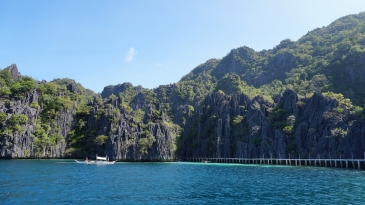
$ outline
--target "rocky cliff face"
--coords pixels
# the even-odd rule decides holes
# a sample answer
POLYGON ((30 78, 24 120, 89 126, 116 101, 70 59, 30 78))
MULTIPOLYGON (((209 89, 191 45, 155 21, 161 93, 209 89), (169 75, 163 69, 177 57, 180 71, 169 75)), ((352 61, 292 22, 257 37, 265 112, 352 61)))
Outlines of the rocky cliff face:
POLYGON ((271 117, 275 111, 273 105, 259 98, 249 99, 244 95, 234 95, 230 97, 219 93, 208 96, 204 101, 197 105, 194 112, 185 112, 186 121, 181 139, 183 145, 180 150, 179 156, 190 157, 235 157, 254 158, 258 157, 289 158, 363 158, 365 147, 364 123, 358 118, 350 114, 349 110, 339 108, 337 101, 325 97, 319 93, 315 93, 311 98, 299 100, 297 94, 291 90, 287 90, 280 99, 278 105, 281 110, 281 116, 271 117), (294 120, 292 129, 275 127, 270 119, 282 121, 287 124, 288 118, 294 120))
MULTIPOLYGON (((40 90, 34 89, 27 93, 25 97, 21 99, 8 97, 8 99, 0 101, 0 112, 6 117, 1 125, 0 142, 0 158, 60 158, 93 156, 106 154, 112 159, 132 161, 170 161, 175 158, 176 140, 179 135, 179 127, 166 121, 161 106, 146 106, 141 93, 141 102, 137 102, 135 109, 144 108, 138 114, 129 108, 123 107, 121 98, 104 99, 104 102, 99 102, 96 95, 93 102, 88 102, 87 109, 91 109, 84 115, 80 114, 80 104, 76 101, 71 107, 59 109, 55 114, 53 109, 44 107, 46 95, 42 96, 40 90), (13 116, 21 116, 26 120, 19 122, 20 128, 12 124, 13 116), (97 136, 105 136, 102 142, 97 142, 97 136)), ((56 101, 67 95, 74 96, 82 92, 73 81, 68 82, 60 80, 61 84, 71 93, 61 92, 54 94, 56 101)))
MULTIPOLYGON (((84 105, 79 99, 69 106, 63 105, 55 111, 46 107, 47 93, 40 88, 31 90, 22 98, 9 96, 0 102, 0 111, 5 117, 2 124, 0 154, 0 158, 50 158, 81 157, 106 154, 112 159, 132 161, 141 160, 163 161, 172 160, 176 157, 232 157, 253 158, 262 157, 285 158, 362 158, 365 150, 365 124, 360 115, 356 115, 349 109, 335 100, 325 97, 320 93, 315 93, 309 98, 299 98, 294 91, 288 90, 274 103, 269 103, 259 96, 252 99, 243 94, 234 94, 233 90, 228 96, 221 91, 209 95, 201 101, 184 94, 176 85, 161 86, 152 93, 148 90, 124 84, 116 88, 112 87, 105 89, 104 96, 108 91, 112 94, 120 89, 132 89, 133 100, 126 104, 129 96, 125 94, 102 99, 96 95, 84 105), (26 116, 25 121, 19 121, 20 128, 14 125, 13 120, 21 115, 26 116), (153 100, 154 95, 160 102, 153 100)), ((73 81, 67 80, 57 80, 65 89, 52 95, 55 100, 69 99, 68 95, 76 99, 85 92, 73 81)), ((15 82, 19 76, 16 66, 12 66, 14 75, 11 75, 15 82)), ((45 82, 37 82, 45 85, 45 82)))
POLYGON ((124 91, 129 88, 131 88, 134 86, 130 83, 122 83, 124 84, 120 84, 113 86, 112 85, 108 86, 105 87, 102 92, 101 95, 103 98, 107 98, 111 95, 113 94, 117 96, 119 93, 124 91))
MULTIPOLYGON (((94 107, 88 117, 87 124, 86 126, 90 129, 95 128, 96 135, 103 135, 108 136, 105 147, 104 153, 113 159, 132 161, 169 161, 174 159, 176 138, 178 135, 178 131, 168 123, 163 121, 153 122, 149 120, 147 124, 143 124, 144 118, 148 118, 148 114, 144 115, 139 121, 137 121, 133 113, 121 107, 119 101, 115 99, 114 100, 110 100, 105 111, 100 118, 97 115, 100 108, 94 107)), ((97 149, 99 153, 104 148, 98 145, 97 149)))
MULTIPOLYGON (((28 122, 23 126, 25 129, 25 133, 13 132, 9 130, 9 131, 2 136, 1 141, 1 157, 25 157, 29 154, 26 150, 30 149, 32 140, 30 134, 34 131, 32 124, 28 122)), ((26 102, 27 101, 31 100, 28 98, 20 101, 16 101, 0 102, 0 109, 2 113, 6 113, 6 119, 8 120, 14 114, 25 114, 29 116, 30 120, 34 119, 39 114, 37 109, 30 108, 28 103, 28 106, 26 102)))
MULTIPOLYGON (((178 132, 173 124, 166 122, 161 106, 157 103, 157 109, 154 105, 147 106, 144 94, 139 92, 141 88, 137 87, 138 97, 134 103, 133 110, 139 110, 138 115, 128 106, 122 107, 122 98, 106 98, 102 100, 100 95, 93 94, 83 88, 71 79, 57 79, 49 83, 45 81, 36 82, 27 76, 24 80, 18 71, 17 66, 14 64, 1 71, 2 80, 0 82, 0 88, 10 90, 1 94, 0 109, 1 127, 0 138, 0 158, 52 158, 81 157, 107 154, 111 159, 126 160, 173 160, 176 147, 176 139, 178 132), (144 116, 142 108, 147 112, 144 116), (29 86, 36 88, 28 90, 29 86)), ((102 94, 108 97, 112 94, 117 94, 133 86, 129 82, 121 85, 106 87, 102 94)))
MULTIPOLYGON (((5 129, 1 136, 0 158, 37 158, 35 157, 44 158, 61 158, 65 157, 66 142, 68 133, 73 127, 75 119, 73 110, 68 110, 60 112, 55 121, 58 125, 59 133, 62 137, 58 142, 51 146, 37 146, 37 143, 34 138, 34 133, 37 126, 40 113, 40 109, 29 106, 33 103, 37 104, 40 96, 36 90, 31 90, 23 99, 15 100, 15 99, 3 102, 0 102, 0 113, 6 113, 6 120, 3 124, 2 127, 10 126, 10 120, 13 115, 24 115, 27 117, 27 121, 21 124, 22 130, 5 129)), ((50 127, 55 125, 49 124, 50 127)), ((50 129, 54 130, 55 126, 50 129)))
POLYGON ((16 81, 17 81, 20 75, 20 74, 16 65, 17 64, 13 64, 8 67, 3 70, 7 70, 9 71, 11 75, 13 80, 16 81))

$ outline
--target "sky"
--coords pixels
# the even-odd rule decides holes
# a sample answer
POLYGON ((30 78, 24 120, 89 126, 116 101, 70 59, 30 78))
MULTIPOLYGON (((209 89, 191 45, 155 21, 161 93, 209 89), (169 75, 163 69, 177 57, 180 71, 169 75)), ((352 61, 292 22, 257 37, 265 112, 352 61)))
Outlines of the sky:
POLYGON ((194 68, 212 58, 222 58, 235 48, 247 46, 257 51, 273 48, 285 39, 297 40, 311 30, 328 25, 340 17, 365 11, 365 1, 361 0, 215 0, 132 0, 99 1, 93 0, 66 0, 58 1, 40 0, 34 1, 0 0, 0 69, 15 63, 22 75, 27 75, 39 80, 51 81, 56 78, 70 78, 96 92, 101 92, 105 86, 129 82, 136 86, 141 85, 146 88, 155 88, 159 86, 177 82, 194 68))

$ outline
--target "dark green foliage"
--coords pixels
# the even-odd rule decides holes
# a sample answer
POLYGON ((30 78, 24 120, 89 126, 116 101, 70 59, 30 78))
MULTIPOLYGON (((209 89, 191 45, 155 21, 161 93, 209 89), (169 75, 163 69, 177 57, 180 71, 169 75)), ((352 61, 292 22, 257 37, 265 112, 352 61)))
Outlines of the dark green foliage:
POLYGON ((286 118, 285 118, 287 110, 283 109, 283 105, 279 104, 281 105, 278 105, 272 109, 268 117, 269 120, 274 127, 278 129, 283 129, 286 125, 286 118))
POLYGON ((27 122, 28 121, 28 117, 26 115, 22 114, 14 114, 10 117, 9 121, 10 125, 14 126, 17 125, 23 124, 27 122))
POLYGON ((78 104, 76 108, 76 114, 80 116, 85 116, 89 114, 91 109, 91 106, 89 106, 85 103, 87 102, 83 102, 79 104, 78 104))
MULTIPOLYGON (((328 26, 318 29, 313 30, 295 42, 288 39, 284 40, 273 49, 257 52, 247 47, 241 47, 233 50, 221 60, 210 60, 205 63, 200 65, 181 79, 180 83, 189 82, 192 86, 192 81, 196 81, 199 77, 204 76, 205 84, 211 84, 215 91, 222 90, 225 94, 238 93, 244 93, 251 98, 257 95, 264 96, 264 99, 270 100, 280 95, 285 89, 290 88, 300 95, 304 96, 317 91, 331 91, 335 93, 342 93, 345 98, 349 98, 354 104, 363 106, 364 101, 365 85, 362 73, 364 73, 365 39, 365 12, 355 15, 350 15, 339 19, 328 26)), ((207 89, 204 90, 199 93, 206 93, 207 89)))
POLYGON ((0 86, 0 95, 6 95, 4 96, 9 95, 11 94, 11 92, 10 88, 6 86, 2 86, 1 88, 0 86))
POLYGON ((283 131, 289 134, 292 134, 294 130, 295 122, 296 124, 296 119, 294 115, 290 115, 287 119, 286 121, 286 125, 283 129, 283 131))
POLYGON ((252 141, 252 142, 255 146, 259 146, 261 143, 262 139, 259 137, 254 137, 252 141))
POLYGON ((22 126, 20 126, 24 124, 28 121, 28 117, 26 115, 22 114, 13 114, 8 121, 9 125, 8 127, 14 131, 23 132, 24 130, 22 126))
POLYGON ((13 83, 13 80, 9 71, 7 70, 0 70, 0 93, 1 97, 3 94, 4 96, 11 95, 11 92, 10 87, 13 83))
POLYGON ((118 98, 113 94, 109 96, 108 99, 109 100, 116 100, 118 98))
POLYGON ((246 117, 244 116, 237 115, 237 116, 233 118, 232 123, 233 126, 235 126, 239 124, 240 122, 241 124, 241 121, 246 117))
POLYGON ((141 155, 147 155, 148 153, 149 148, 151 148, 153 144, 156 140, 154 136, 149 133, 148 130, 146 130, 142 132, 141 137, 138 141, 139 151, 141 155))
POLYGON ((152 119, 154 120, 152 121, 158 121, 162 119, 161 116, 161 112, 157 110, 156 109, 153 113, 152 119))
POLYGON ((35 88, 36 88, 36 84, 35 80, 27 76, 21 76, 23 77, 19 78, 17 82, 13 83, 10 87, 10 89, 13 95, 19 96, 23 96, 26 93, 35 88))
POLYGON ((238 74, 226 74, 218 83, 216 89, 217 90, 222 90, 225 94, 242 93, 252 98, 259 95, 263 95, 260 89, 258 89, 252 86, 247 85, 246 81, 242 81, 238 74))
POLYGON ((345 136, 348 134, 348 130, 344 130, 343 128, 335 128, 331 130, 331 135, 334 136, 344 137, 345 136))
POLYGON ((102 135, 100 135, 96 137, 95 140, 94 140, 97 145, 101 145, 105 144, 108 139, 108 136, 102 135))
POLYGON ((39 107, 38 103, 36 102, 32 102, 30 105, 31 108, 35 108, 38 109, 39 107))
POLYGON ((338 102, 338 106, 347 108, 348 109, 352 108, 353 106, 351 101, 349 100, 351 99, 343 98, 345 97, 341 94, 342 93, 338 94, 331 92, 325 92, 327 93, 323 93, 323 95, 329 98, 334 99, 338 102))
POLYGON ((35 80, 30 77, 26 76, 21 76, 15 83, 13 80, 9 71, 7 70, 1 70, 0 73, 0 95, 10 95, 18 97, 22 97, 28 92, 33 89, 37 87, 35 80))
POLYGON ((57 133, 55 133, 53 129, 47 124, 43 124, 39 125, 37 124, 34 131, 33 136, 35 148, 37 149, 39 153, 43 150, 48 151, 50 151, 50 148, 54 146, 58 143, 63 139, 63 136, 57 133))
POLYGON ((102 144, 104 138, 100 136, 105 136, 103 135, 99 135, 99 140, 96 140, 96 136, 93 130, 88 130, 86 126, 87 119, 91 108, 82 102, 78 107, 77 105, 76 118, 77 122, 73 129, 68 134, 68 146, 66 150, 66 154, 76 156, 88 156, 91 154, 95 154, 94 150, 96 144, 100 145, 104 145, 102 144))
POLYGON ((6 119, 7 115, 6 113, 0 113, 0 124, 4 123, 6 119))
POLYGON ((288 143, 286 147, 286 151, 289 153, 293 153, 292 152, 296 153, 296 145, 294 141, 293 141, 289 143, 288 143))
POLYGON ((0 70, 0 82, 1 86, 10 86, 13 82, 13 80, 11 75, 9 71, 7 70, 0 70))
POLYGON ((351 114, 355 115, 357 117, 361 117, 362 115, 363 108, 362 108, 359 106, 354 106, 351 112, 351 114))

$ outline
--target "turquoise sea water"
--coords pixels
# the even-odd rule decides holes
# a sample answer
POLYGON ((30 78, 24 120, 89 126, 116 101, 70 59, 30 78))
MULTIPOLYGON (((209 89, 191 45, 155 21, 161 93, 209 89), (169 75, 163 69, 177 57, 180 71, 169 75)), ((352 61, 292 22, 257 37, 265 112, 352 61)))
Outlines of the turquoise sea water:
POLYGON ((117 163, 113 165, 93 165, 77 164, 70 160, 0 160, 0 204, 152 204, 365 204, 365 171, 312 167, 275 166, 202 163, 117 163))

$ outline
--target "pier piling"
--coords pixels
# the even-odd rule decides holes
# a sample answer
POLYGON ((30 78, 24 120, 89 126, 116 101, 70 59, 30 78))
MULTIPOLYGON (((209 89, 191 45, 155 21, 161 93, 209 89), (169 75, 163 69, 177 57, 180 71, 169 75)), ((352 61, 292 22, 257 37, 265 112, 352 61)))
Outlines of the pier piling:
MULTIPOLYGON (((248 164, 258 164, 265 165, 263 164, 274 165, 301 166, 317 166, 347 168, 362 170, 365 170, 365 159, 309 159, 291 159, 290 157, 286 159, 278 158, 272 158, 270 155, 270 158, 263 158, 265 157, 259 158, 205 158, 201 157, 181 158, 185 161, 196 162, 204 162, 225 163, 248 164)), ((364 155, 365 158, 365 152, 364 155)))

